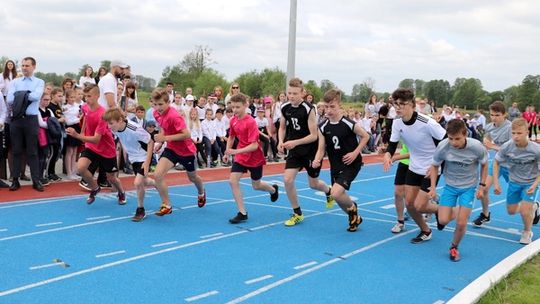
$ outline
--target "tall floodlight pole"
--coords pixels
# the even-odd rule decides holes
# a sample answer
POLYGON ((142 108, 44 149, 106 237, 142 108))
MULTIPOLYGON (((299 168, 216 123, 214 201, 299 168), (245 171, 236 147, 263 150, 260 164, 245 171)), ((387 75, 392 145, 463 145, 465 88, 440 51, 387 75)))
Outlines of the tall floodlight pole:
POLYGON ((289 80, 295 77, 295 60, 296 38, 296 30, 297 8, 297 0, 290 0, 290 12, 289 35, 288 52, 287 73, 287 77, 286 86, 288 87, 289 80))

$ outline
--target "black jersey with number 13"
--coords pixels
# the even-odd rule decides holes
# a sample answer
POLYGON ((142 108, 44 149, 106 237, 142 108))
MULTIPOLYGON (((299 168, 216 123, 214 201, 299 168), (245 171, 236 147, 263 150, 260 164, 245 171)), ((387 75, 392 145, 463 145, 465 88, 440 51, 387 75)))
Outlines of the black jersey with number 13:
MULTIPOLYGON (((357 136, 354 131, 355 122, 343 116, 337 123, 333 123, 327 120, 320 124, 319 128, 324 137, 326 145, 326 150, 331 164, 332 170, 340 170, 346 166, 343 162, 343 156, 355 150, 358 146, 358 141, 357 136)), ((360 153, 353 163, 362 163, 362 157, 360 153)))
MULTIPOLYGON (((305 137, 310 134, 308 123, 310 113, 314 110, 314 106, 303 101, 296 107, 295 107, 289 102, 284 103, 281 108, 282 115, 286 121, 286 130, 285 141, 300 139, 305 137)), ((309 155, 314 156, 317 149, 317 141, 313 141, 315 142, 297 146, 293 149, 289 151, 289 155, 291 154, 299 156, 307 156, 309 155)))

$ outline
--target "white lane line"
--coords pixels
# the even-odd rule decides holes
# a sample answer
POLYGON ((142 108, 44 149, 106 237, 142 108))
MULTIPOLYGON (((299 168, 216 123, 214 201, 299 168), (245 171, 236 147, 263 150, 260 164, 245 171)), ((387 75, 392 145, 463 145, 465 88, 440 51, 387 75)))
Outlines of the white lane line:
POLYGON ((212 296, 218 294, 219 292, 215 290, 208 292, 198 295, 190 297, 183 299, 187 302, 190 302, 198 300, 212 296))
POLYGON ((5 229, 0 229, 0 232, 4 232, 9 230, 7 229, 3 228, 5 229))
MULTIPOLYGON (((502 228, 494 227, 488 224, 484 224, 481 228, 489 230, 491 230, 506 233, 516 235, 521 235, 521 233, 518 229, 512 228, 502 228)), ((468 223, 468 225, 473 227, 477 228, 479 228, 473 225, 475 224, 469 223, 468 223)), ((478 229, 473 229, 476 230, 480 230, 478 229)))
POLYGON ((125 250, 119 250, 121 251, 116 251, 108 253, 100 254, 99 254, 94 257, 99 258, 106 257, 115 255, 122 254, 126 252, 125 250))
POLYGON ((305 268, 318 264, 318 262, 314 261, 313 261, 300 265, 293 267, 293 269, 297 270, 305 268))
POLYGON ((216 233, 207 235, 200 236, 201 239, 209 238, 222 235, 224 234, 222 232, 218 232, 220 233, 216 233))
POLYGON ((50 226, 59 225, 63 223, 64 222, 50 222, 52 223, 48 223, 38 224, 34 226, 36 227, 43 227, 50 226))
POLYGON ((446 302, 442 300, 437 300, 437 301, 432 304, 443 304, 446 302))
POLYGON ((244 283, 248 285, 262 281, 272 278, 274 277, 271 275, 266 275, 264 276, 263 276, 249 280, 245 281, 244 283))
POLYGON ((395 204, 388 204, 386 205, 379 207, 386 210, 390 209, 395 208, 395 204))
POLYGON ((373 178, 359 179, 352 182, 354 185, 354 183, 358 183, 368 181, 384 179, 390 178, 394 178, 396 176, 394 175, 387 175, 383 176, 375 177, 373 178))
MULTIPOLYGON (((492 207, 503 203, 506 202, 506 199, 501 199, 503 200, 500 200, 490 204, 489 207, 492 207)), ((474 212, 482 210, 482 207, 478 207, 480 208, 476 208, 471 211, 474 212)))
POLYGON ((57 266, 60 266, 64 263, 62 262, 56 262, 54 263, 46 264, 42 265, 29 267, 30 270, 34 270, 46 268, 57 266))
POLYGON ((174 244, 178 243, 178 241, 171 241, 169 242, 162 243, 151 245, 152 249, 153 248, 161 247, 174 244))
POLYGON ((85 219, 88 221, 98 220, 105 219, 112 217, 108 215, 107 216, 91 217, 85 219))
POLYGON ((137 198, 137 194, 133 192, 126 192, 126 196, 132 198, 137 198))
POLYGON ((353 256, 376 247, 386 243, 393 240, 418 231, 419 229, 417 228, 382 240, 360 248, 325 262, 312 267, 280 280, 264 286, 254 291, 232 300, 226 303, 229 304, 234 304, 243 302, 267 291, 284 284, 292 281, 305 275, 349 258, 353 256))

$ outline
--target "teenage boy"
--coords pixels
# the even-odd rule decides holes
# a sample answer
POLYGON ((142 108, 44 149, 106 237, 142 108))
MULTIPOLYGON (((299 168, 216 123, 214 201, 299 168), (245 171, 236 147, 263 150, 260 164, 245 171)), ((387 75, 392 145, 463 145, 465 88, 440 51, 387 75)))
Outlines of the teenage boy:
POLYGON ((295 182, 297 174, 302 168, 306 168, 310 188, 324 192, 326 195, 327 203, 326 207, 331 208, 333 204, 334 200, 331 196, 331 189, 328 185, 318 178, 320 173, 321 167, 313 168, 312 163, 318 148, 317 139, 318 134, 314 106, 303 101, 302 93, 304 89, 303 81, 298 78, 294 78, 289 81, 287 93, 289 101, 283 104, 281 108, 282 116, 280 120, 279 139, 278 150, 282 153, 287 150, 286 162, 284 176, 284 182, 287 195, 293 211, 293 215, 284 224, 287 226, 293 226, 300 222, 304 219, 298 200, 295 182))
POLYGON ((431 165, 433 155, 437 145, 444 137, 446 133, 445 129, 433 119, 415 111, 414 92, 410 89, 406 89, 400 88, 393 92, 392 97, 397 106, 397 114, 402 117, 394 120, 389 144, 383 160, 383 167, 384 171, 388 171, 392 163, 392 157, 396 150, 398 142, 401 140, 407 145, 410 155, 410 164, 405 179, 406 206, 409 213, 421 230, 419 234, 410 241, 414 244, 421 243, 432 238, 432 231, 427 224, 421 213, 437 213, 437 205, 429 202, 428 192, 430 191, 431 181, 426 176, 431 165))
POLYGON ((153 154, 154 143, 149 133, 135 122, 126 119, 122 113, 118 108, 113 108, 106 111, 103 117, 112 131, 120 141, 128 156, 132 164, 133 171, 135 175, 134 184, 137 191, 137 208, 134 216, 132 220, 138 222, 143 220, 146 216, 144 207, 145 187, 155 185, 155 181, 148 176, 149 170, 153 154))
POLYGON ((341 94, 339 90, 332 89, 324 94, 326 120, 319 126, 318 145, 318 150, 313 162, 313 168, 319 168, 326 152, 329 158, 332 184, 331 191, 331 195, 335 200, 343 211, 348 214, 349 224, 347 231, 351 232, 355 232, 363 220, 358 214, 357 202, 353 202, 347 192, 360 170, 362 165, 362 157, 361 152, 363 148, 368 142, 369 136, 360 124, 356 124, 353 120, 343 116, 343 112, 341 106, 341 94), (358 143, 358 135, 361 139, 358 143))
MULTIPOLYGON (((500 146, 511 140, 511 122, 506 117, 506 109, 504 104, 500 101, 496 101, 489 105, 491 122, 486 127, 483 142, 488 151, 492 150, 491 157, 493 159, 495 154, 500 148, 500 146)), ((489 209, 489 189, 493 183, 494 178, 493 171, 493 162, 491 162, 488 172, 488 176, 486 180, 486 187, 483 188, 484 194, 481 200, 482 206, 482 211, 479 215, 472 223, 477 227, 479 227, 486 223, 490 223, 491 216, 489 209)), ((499 173, 505 180, 507 183, 509 180, 508 165, 501 161, 499 173)))
POLYGON ((238 210, 237 215, 228 221, 232 224, 240 223, 247 220, 248 216, 245 207, 242 193, 240 187, 240 180, 243 174, 249 171, 251 176, 253 190, 265 191, 269 193, 271 201, 274 202, 278 199, 279 194, 277 185, 271 185, 265 182, 261 181, 265 160, 259 140, 259 133, 256 122, 250 115, 246 114, 246 109, 248 105, 247 97, 243 94, 239 93, 231 97, 231 105, 235 115, 230 122, 230 140, 228 140, 225 154, 224 161, 227 162, 229 157, 234 155, 234 161, 231 170, 230 183, 234 198, 237 204, 238 210), (233 150, 233 145, 236 138, 238 141, 238 146, 233 150))
POLYGON ((126 204, 126 197, 121 183, 117 176, 118 169, 116 159, 116 149, 114 140, 111 131, 108 127, 107 123, 102 119, 105 109, 98 102, 100 94, 100 90, 97 85, 89 84, 85 86, 84 92, 86 103, 82 108, 84 120, 82 129, 85 135, 78 133, 74 128, 67 128, 65 133, 85 143, 85 148, 81 154, 77 164, 79 174, 91 189, 90 194, 87 200, 87 204, 91 204, 95 201, 96 195, 100 192, 101 188, 93 178, 93 172, 98 168, 106 173, 107 179, 118 191, 118 201, 120 205, 126 204))
POLYGON ((179 162, 186 170, 189 179, 196 187, 198 191, 198 207, 201 208, 206 204, 206 195, 202 179, 197 173, 195 168, 196 148, 191 139, 191 134, 184 120, 177 111, 170 107, 170 104, 168 92, 162 89, 156 89, 152 94, 152 99, 155 110, 153 115, 160 127, 159 133, 153 136, 156 143, 160 143, 167 142, 166 147, 162 153, 155 170, 155 184, 162 200, 162 204, 159 211, 154 214, 161 216, 173 213, 169 197, 167 185, 165 181, 165 174, 179 162))
POLYGON ((540 218, 538 208, 534 201, 540 181, 540 176, 538 168, 540 160, 540 146, 536 143, 528 140, 528 124, 526 120, 522 118, 518 118, 511 121, 512 139, 501 146, 495 157, 493 165, 494 183, 494 193, 498 195, 501 194, 501 189, 498 176, 501 167, 500 163, 507 163, 509 171, 509 180, 506 197, 507 209, 508 214, 513 215, 520 212, 524 226, 520 240, 520 243, 525 245, 531 243, 533 235, 531 228, 533 221, 540 218))
POLYGON ((435 198, 436 194, 436 184, 439 167, 445 162, 443 173, 445 177, 445 187, 440 197, 437 218, 438 228, 444 228, 451 220, 456 219, 456 226, 449 253, 450 261, 460 261, 458 246, 466 233, 467 225, 472 210, 474 199, 482 197, 488 170, 488 156, 487 151, 480 141, 467 136, 467 127, 463 120, 454 119, 447 122, 446 129, 448 138, 443 140, 438 146, 433 157, 433 161, 430 173, 431 180, 430 197, 435 198), (478 169, 481 165, 480 180, 478 176, 478 169))

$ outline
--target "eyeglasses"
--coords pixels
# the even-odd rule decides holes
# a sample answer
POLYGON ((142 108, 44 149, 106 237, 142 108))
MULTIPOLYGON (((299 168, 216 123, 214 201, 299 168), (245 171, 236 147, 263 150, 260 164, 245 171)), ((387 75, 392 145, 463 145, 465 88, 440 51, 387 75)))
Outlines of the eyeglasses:
POLYGON ((411 103, 407 101, 408 102, 396 102, 396 104, 395 102, 396 106, 401 107, 403 107, 411 103))
POLYGON ((239 89, 239 87, 237 86, 233 86, 232 89, 239 89))

